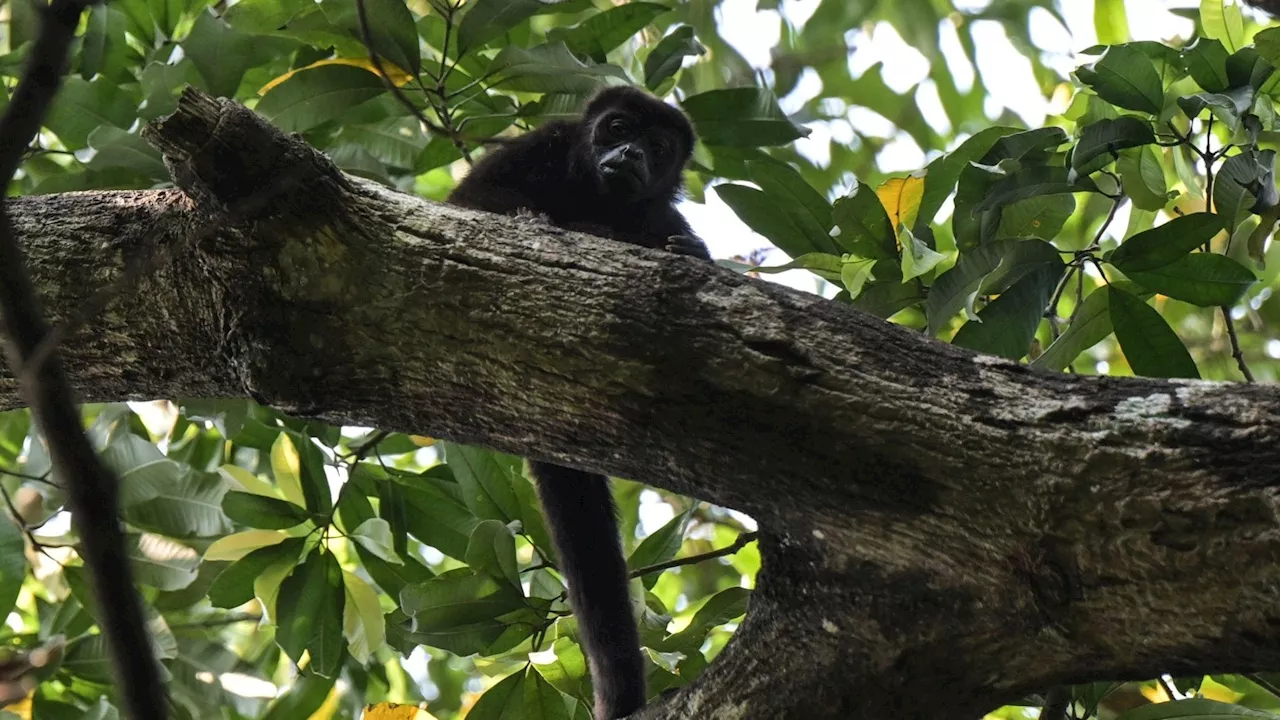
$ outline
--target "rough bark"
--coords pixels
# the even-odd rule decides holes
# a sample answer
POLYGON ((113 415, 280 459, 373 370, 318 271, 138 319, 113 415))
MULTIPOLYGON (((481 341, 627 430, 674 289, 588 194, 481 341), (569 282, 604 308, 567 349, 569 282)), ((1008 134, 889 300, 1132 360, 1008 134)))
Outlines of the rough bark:
MULTIPOLYGON (((436 204, 341 175, 308 148, 273 131, 239 106, 189 93, 176 116, 147 134, 167 155, 182 190, 88 193, 18 199, 11 207, 51 313, 63 317, 132 264, 165 251, 171 258, 65 345, 68 367, 84 400, 251 394, 271 405, 331 421, 430 434, 638 480, 748 512, 760 522, 764 564, 746 621, 700 682, 637 715, 642 718, 967 718, 1062 681, 1280 668, 1280 518, 1280 395, 1274 387, 1052 375, 950 346, 826 300, 684 258, 547 227, 436 204)), ((14 380, 0 372, 0 409, 19 404, 14 380)))

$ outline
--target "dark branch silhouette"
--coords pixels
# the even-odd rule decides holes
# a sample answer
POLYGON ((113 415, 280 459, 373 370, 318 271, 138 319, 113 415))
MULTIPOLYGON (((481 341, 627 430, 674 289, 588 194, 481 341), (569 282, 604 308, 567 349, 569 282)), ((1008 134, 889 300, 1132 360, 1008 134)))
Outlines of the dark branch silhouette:
MULTIPOLYGON (((117 510, 117 480, 100 461, 84 432, 75 398, 56 347, 22 382, 22 392, 48 445, 55 471, 66 487, 74 525, 80 537, 78 551, 89 570, 96 604, 97 618, 106 637, 125 715, 136 720, 163 720, 167 715, 167 701, 133 579, 117 510)), ((0 122, 0 177, 6 187, 16 171, 27 146, 36 135, 59 87, 80 15, 90 3, 79 0, 55 0, 50 5, 36 4, 41 17, 41 30, 27 58, 25 71, 0 122)), ((0 204, 0 309, 3 313, 6 347, 10 363, 18 376, 50 330, 41 303, 25 267, 25 261, 4 202, 0 204)))

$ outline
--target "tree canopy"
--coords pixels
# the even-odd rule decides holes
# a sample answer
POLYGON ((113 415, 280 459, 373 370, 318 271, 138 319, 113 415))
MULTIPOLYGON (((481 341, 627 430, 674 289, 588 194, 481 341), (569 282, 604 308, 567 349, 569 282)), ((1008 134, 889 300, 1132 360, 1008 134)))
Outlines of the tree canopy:
MULTIPOLYGON (((69 517, 77 480, 58 469, 67 451, 25 406, 47 363, 64 363, 87 437, 117 486, 124 544, 168 698, 165 717, 588 719, 592 689, 522 453, 613 473, 654 704, 643 717, 915 717, 937 692, 939 717, 1145 719, 1280 716, 1275 613, 1276 449, 1280 340, 1274 329, 1280 31, 1262 11, 1224 0, 1178 10, 1182 35, 1150 38, 1137 2, 1094 0, 1096 44, 1065 60, 1044 35, 1079 28, 1076 10, 1054 2, 456 0, 117 0, 76 12, 68 73, 11 181, 6 213, 53 327, 0 371, 0 704, 0 719, 117 718, 130 704, 113 679, 111 607, 102 607, 86 531, 69 517), (393 191, 439 201, 492 141, 577 112, 594 91, 621 82, 644 87, 685 110, 701 138, 686 176, 690 201, 755 231, 715 268, 695 268, 633 248, 441 207, 393 191), (1051 112, 1037 128, 993 98, 1006 70, 982 60, 994 28, 1051 112), (780 34, 763 62, 725 22, 745 8, 780 34), (763 284, 783 271, 808 272, 819 298, 763 284), (859 53, 887 36, 912 49, 868 66, 859 53), (902 89, 893 66, 919 57, 925 68, 902 89), (891 170, 905 146, 924 159, 912 172, 891 170)), ((13 0, 0 27, 0 110, 22 117, 20 82, 40 44, 43 3, 13 0)))

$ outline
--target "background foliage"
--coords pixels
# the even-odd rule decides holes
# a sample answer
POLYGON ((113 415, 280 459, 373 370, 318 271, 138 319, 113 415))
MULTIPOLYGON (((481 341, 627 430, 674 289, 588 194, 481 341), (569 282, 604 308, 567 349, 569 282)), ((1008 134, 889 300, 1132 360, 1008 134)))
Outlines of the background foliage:
MULTIPOLYGON (((364 0, 367 36, 351 0, 121 0, 92 8, 83 24, 66 84, 12 191, 19 194, 167 185, 162 159, 137 134, 142 124, 171 112, 184 85, 235 98, 324 151, 345 171, 441 199, 487 139, 572 115, 592 92, 607 84, 634 83, 675 101, 691 116, 702 139, 687 177, 692 202, 716 200, 791 259, 781 267, 758 267, 759 253, 721 260, 739 271, 808 270, 830 297, 961 345, 1054 371, 1274 381, 1280 372, 1272 230, 1280 215, 1274 175, 1280 31, 1231 2, 1203 2, 1182 12, 1195 23, 1189 36, 1133 43, 1124 0, 1095 0, 1098 45, 1072 63, 1040 44, 1036 23, 1068 23, 1053 1, 761 0, 756 9, 781 30, 767 63, 751 62, 723 32, 723 11, 740 0, 613 2, 605 0, 364 0), (992 98, 1003 77, 983 67, 975 37, 994 26, 1023 59, 1055 114, 1033 129, 992 98), (921 82, 896 91, 881 64, 860 67, 857 49, 879 36, 901 38, 926 63, 921 82), (886 172, 904 144, 926 158, 916 172, 886 172)), ((179 718, 357 718, 366 703, 425 703, 435 718, 588 718, 590 687, 551 548, 519 459, 420 437, 310 424, 240 400, 178 400, 85 407, 85 423, 120 479, 135 563, 179 718)), ((103 646, 57 480, 26 412, 0 413, 0 486, 10 522, 0 522, 0 642, 13 651, 47 648, 55 659, 33 675, 41 682, 0 717, 115 718, 103 646)), ((758 562, 748 517, 622 481, 616 487, 654 694, 692 681, 722 648, 746 607, 758 562)), ((1244 717, 1276 717, 1279 678, 1261 674, 1093 684, 1069 689, 1072 717, 1207 717, 1229 703, 1244 717)), ((0 104, 5 103, 35 30, 32 0, 11 0, 0 28, 0 104)), ((1034 717, 1044 698, 1034 697, 990 717, 1034 717)))

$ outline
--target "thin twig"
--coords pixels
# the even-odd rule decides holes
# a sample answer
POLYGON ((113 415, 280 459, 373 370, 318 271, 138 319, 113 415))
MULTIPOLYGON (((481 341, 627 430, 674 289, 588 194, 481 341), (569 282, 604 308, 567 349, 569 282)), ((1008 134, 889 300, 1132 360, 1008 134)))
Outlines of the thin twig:
POLYGON ((362 41, 365 45, 368 52, 370 61, 388 89, 397 101, 407 109, 426 127, 433 132, 443 135, 447 137, 448 133, 445 129, 428 119, 398 87, 386 71, 382 59, 375 48, 371 31, 368 23, 367 12, 364 0, 356 0, 356 6, 362 41))
POLYGON ((209 629, 247 622, 258 622, 262 619, 261 615, 249 613, 241 613, 195 621, 168 624, 171 630, 199 629, 209 629))
POLYGON ((632 579, 664 571, 671 568, 695 564, 705 561, 734 554, 758 538, 758 532, 741 533, 732 544, 721 549, 697 555, 681 558, 636 569, 629 574, 632 579))
POLYGON ((1245 379, 1246 383, 1254 383, 1255 379, 1244 357, 1239 341, 1233 318, 1229 307, 1221 307, 1222 315, 1229 339, 1232 350, 1232 356, 1236 361, 1237 365, 1245 379))
MULTIPOLYGON (((69 380, 55 349, 32 376, 24 372, 31 354, 50 331, 4 202, 0 202, 0 309, 3 313, 6 347, 10 367, 20 379, 20 390, 48 444, 54 469, 66 486, 73 523, 82 541, 80 553, 88 570, 99 613, 98 621, 108 645, 110 666, 116 677, 120 702, 125 715, 133 720, 164 720, 168 714, 168 702, 126 552, 124 534, 118 518, 117 479, 101 462, 85 434, 69 380)), ((8 187, 25 151, 35 137, 59 89, 79 20, 89 0, 55 0, 35 6, 41 17, 40 32, 28 54, 24 72, 0 121, 0 187, 8 187)))
POLYGON ((6 475, 24 480, 45 484, 59 489, 61 486, 47 478, 47 476, 38 476, 9 470, 0 468, 0 474, 6 475))

